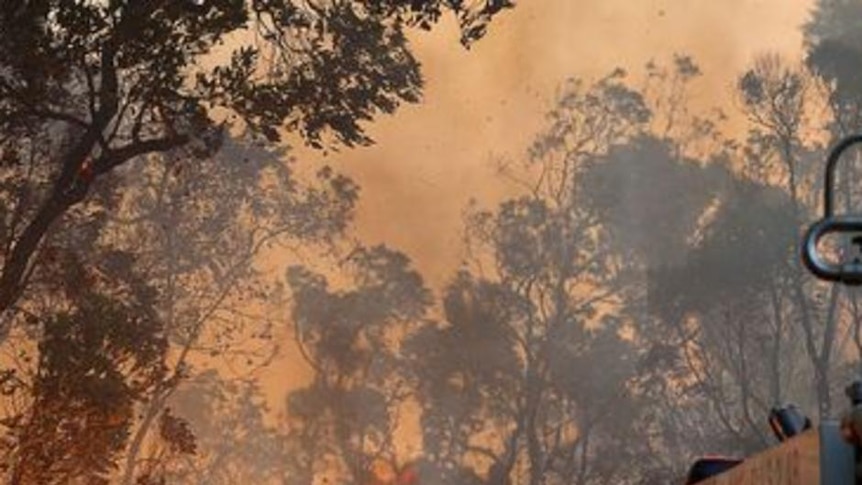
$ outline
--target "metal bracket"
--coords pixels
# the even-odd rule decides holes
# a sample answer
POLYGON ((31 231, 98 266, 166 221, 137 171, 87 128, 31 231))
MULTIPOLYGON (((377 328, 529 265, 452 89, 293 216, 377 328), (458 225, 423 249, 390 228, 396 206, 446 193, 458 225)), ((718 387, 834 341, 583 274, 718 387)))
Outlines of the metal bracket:
MULTIPOLYGON (((840 158, 846 150, 853 145, 862 143, 862 135, 854 135, 844 139, 833 148, 827 160, 824 190, 823 217, 809 228, 805 236, 802 248, 802 258, 805 265, 814 275, 823 280, 838 282, 848 285, 862 285, 862 260, 857 258, 850 262, 830 263, 821 258, 817 250, 817 244, 826 235, 832 233, 862 233, 862 216, 843 215, 839 216, 834 216, 834 198, 835 168, 840 158)), ((853 242, 862 248, 862 239, 854 238, 853 242)))

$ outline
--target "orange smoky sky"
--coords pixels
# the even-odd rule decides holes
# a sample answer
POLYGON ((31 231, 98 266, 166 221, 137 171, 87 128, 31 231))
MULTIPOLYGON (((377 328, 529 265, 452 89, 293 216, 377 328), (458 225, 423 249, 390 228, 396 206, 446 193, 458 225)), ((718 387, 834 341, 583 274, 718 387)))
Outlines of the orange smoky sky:
MULTIPOLYGON (((775 51, 791 59, 799 59, 802 45, 801 30, 813 5, 813 0, 524 0, 493 21, 487 36, 469 50, 461 48, 454 19, 446 19, 434 32, 418 32, 411 38, 426 81, 422 103, 403 107, 392 116, 379 118, 369 129, 376 145, 327 154, 297 148, 293 154, 301 160, 321 160, 348 173, 362 186, 355 231, 365 243, 384 243, 407 253, 430 284, 437 289, 451 277, 463 255, 461 240, 463 211, 471 197, 486 206, 513 189, 494 175, 494 157, 521 158, 534 135, 542 127, 544 114, 551 106, 556 88, 568 77, 598 78, 619 66, 637 75, 647 61, 670 61, 675 53, 692 55, 704 74, 692 90, 695 106, 720 107, 733 112, 731 91, 736 78, 757 54, 775 51)), ((303 379, 298 358, 287 349, 283 359, 262 376, 278 407, 290 383, 303 379)))
MULTIPOLYGON (((675 53, 692 55, 704 72, 693 93, 695 104, 723 107, 732 112, 730 92, 736 77, 757 54, 776 51, 790 58, 799 57, 802 40, 801 29, 814 2, 807 0, 523 0, 492 23, 488 35, 469 50, 461 49, 454 21, 449 19, 431 33, 417 33, 412 40, 426 80, 423 102, 402 108, 392 116, 380 118, 370 129, 376 145, 327 155, 324 160, 354 176, 362 188, 357 228, 361 238, 369 242, 384 242, 408 253, 426 278, 435 286, 445 282, 460 261, 461 214, 471 197, 482 203, 492 202, 509 189, 494 173, 494 158, 521 158, 534 134, 542 127, 544 113, 551 107, 555 90, 568 77, 596 78, 619 66, 637 74, 648 60, 669 61, 675 53)), ((298 158, 325 158, 318 153, 298 149, 298 158)))

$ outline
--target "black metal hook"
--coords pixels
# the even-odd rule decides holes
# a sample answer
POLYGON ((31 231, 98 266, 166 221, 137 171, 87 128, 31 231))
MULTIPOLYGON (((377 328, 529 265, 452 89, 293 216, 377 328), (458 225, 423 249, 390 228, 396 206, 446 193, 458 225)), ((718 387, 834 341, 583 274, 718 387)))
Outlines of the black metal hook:
POLYGON ((843 283, 849 285, 862 285, 862 261, 858 258, 846 263, 830 263, 822 259, 817 252, 817 244, 826 234, 845 232, 862 233, 862 216, 844 215, 834 216, 834 194, 835 170, 837 163, 846 150, 853 145, 862 143, 862 134, 857 134, 843 139, 834 147, 828 156, 825 175, 823 217, 809 228, 805 236, 802 248, 802 259, 807 268, 817 277, 824 280, 843 283))

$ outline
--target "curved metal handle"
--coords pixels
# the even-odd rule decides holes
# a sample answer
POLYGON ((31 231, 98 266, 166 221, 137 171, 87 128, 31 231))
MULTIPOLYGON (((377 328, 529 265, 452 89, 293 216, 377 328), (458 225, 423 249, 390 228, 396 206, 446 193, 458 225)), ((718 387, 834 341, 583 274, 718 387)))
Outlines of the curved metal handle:
MULTIPOLYGON (((802 258, 805 265, 815 276, 824 280, 852 285, 862 285, 862 261, 857 257, 851 262, 830 263, 822 259, 817 251, 817 244, 825 236, 830 233, 862 233, 862 216, 834 216, 834 200, 835 170, 837 163, 846 150, 856 144, 862 143, 862 133, 844 138, 833 148, 828 157, 825 172, 823 212, 823 218, 808 229, 803 242, 802 251, 802 258)), ((857 237, 853 242, 862 248, 862 240, 857 237)))
POLYGON ((827 160, 824 190, 824 220, 832 217, 834 210, 833 190, 834 186, 834 177, 835 167, 840 158, 846 150, 855 144, 862 143, 862 134, 857 134, 845 138, 838 143, 831 151, 827 160))
POLYGON ((826 217, 813 225, 807 231, 804 241, 802 255, 805 266, 817 277, 824 280, 843 283, 849 285, 862 285, 862 262, 858 259, 848 263, 830 263, 822 259, 817 252, 817 245, 820 240, 829 233, 847 232, 862 233, 862 217, 856 216, 826 217))

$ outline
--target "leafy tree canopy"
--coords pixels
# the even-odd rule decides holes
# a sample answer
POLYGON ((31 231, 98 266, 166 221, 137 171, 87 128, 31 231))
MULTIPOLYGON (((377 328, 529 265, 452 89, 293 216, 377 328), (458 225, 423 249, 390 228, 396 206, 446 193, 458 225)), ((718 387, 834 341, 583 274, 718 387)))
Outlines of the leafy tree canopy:
POLYGON ((837 101, 844 103, 859 99, 862 93, 859 86, 861 80, 858 66, 862 58, 862 4, 853 0, 819 0, 805 29, 806 42, 808 46, 808 62, 811 67, 828 81, 835 83, 833 98, 837 101))
MULTIPOLYGON (((314 145, 328 132, 348 144, 368 141, 358 123, 379 111, 390 112, 402 101, 416 101, 421 83, 418 64, 409 51, 404 31, 407 26, 430 27, 446 9, 458 14, 465 46, 480 37, 490 16, 509 4, 505 1, 480 2, 480 7, 468 7, 459 1, 406 2, 389 0, 370 2, 309 2, 254 0, 157 1, 153 2, 20 0, 6 6, 0 16, 0 63, 3 67, 0 100, 4 135, 39 126, 49 120, 61 120, 81 127, 104 144, 119 136, 139 142, 151 134, 165 146, 180 144, 196 124, 205 124, 201 109, 216 106, 233 108, 247 122, 275 139, 277 127, 285 124, 300 131, 314 145)), ((96 171, 110 168, 104 163, 96 171)))
POLYGON ((126 1, 122 0, 9 0, 0 12, 0 159, 6 173, 26 173, 27 194, 19 193, 16 200, 0 200, 6 214, 16 213, 10 240, 0 254, 4 259, 0 281, 0 312, 5 310, 19 298, 33 254, 53 223, 85 198, 95 180, 137 156, 185 148, 190 156, 207 157, 219 147, 223 127, 236 126, 276 142, 285 128, 315 147, 371 143, 361 124, 381 113, 392 113, 401 103, 418 101, 422 85, 419 64, 409 49, 406 31, 411 28, 430 29, 445 13, 454 14, 460 24, 462 45, 468 46, 483 35, 490 18, 511 5, 511 0, 488 0, 467 3, 460 0, 403 1, 183 0, 126 1))

